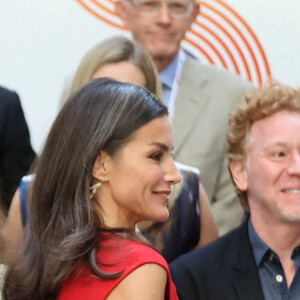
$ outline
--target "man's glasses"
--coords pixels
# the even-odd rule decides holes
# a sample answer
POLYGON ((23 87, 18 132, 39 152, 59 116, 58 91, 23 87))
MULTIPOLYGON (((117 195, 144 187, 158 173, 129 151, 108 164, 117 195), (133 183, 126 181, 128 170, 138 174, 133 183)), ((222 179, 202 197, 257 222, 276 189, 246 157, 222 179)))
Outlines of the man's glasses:
POLYGON ((141 15, 147 17, 153 17, 158 15, 161 11, 163 5, 166 5, 168 10, 170 14, 173 18, 185 18, 189 16, 192 10, 193 6, 193 5, 192 1, 184 2, 179 0, 177 1, 164 2, 153 0, 127 0, 129 1, 135 6, 140 14, 141 15))

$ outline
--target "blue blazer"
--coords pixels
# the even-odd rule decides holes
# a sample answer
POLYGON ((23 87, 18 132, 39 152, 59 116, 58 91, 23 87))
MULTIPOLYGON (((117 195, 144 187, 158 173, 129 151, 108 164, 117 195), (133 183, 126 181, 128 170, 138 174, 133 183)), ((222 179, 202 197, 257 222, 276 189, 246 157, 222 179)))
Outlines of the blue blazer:
POLYGON ((171 263, 170 267, 173 281, 175 283, 180 300, 264 300, 264 298, 259 276, 248 235, 248 226, 246 221, 241 226, 210 244, 200 249, 195 250, 182 256, 171 263))

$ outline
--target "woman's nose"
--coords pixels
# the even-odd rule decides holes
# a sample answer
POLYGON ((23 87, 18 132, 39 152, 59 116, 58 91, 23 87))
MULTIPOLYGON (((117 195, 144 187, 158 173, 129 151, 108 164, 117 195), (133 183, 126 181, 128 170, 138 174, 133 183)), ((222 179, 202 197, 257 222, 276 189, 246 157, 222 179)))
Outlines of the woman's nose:
POLYGON ((172 158, 171 158, 168 164, 167 170, 165 174, 165 181, 166 181, 173 185, 180 182, 182 178, 180 173, 177 168, 172 158))

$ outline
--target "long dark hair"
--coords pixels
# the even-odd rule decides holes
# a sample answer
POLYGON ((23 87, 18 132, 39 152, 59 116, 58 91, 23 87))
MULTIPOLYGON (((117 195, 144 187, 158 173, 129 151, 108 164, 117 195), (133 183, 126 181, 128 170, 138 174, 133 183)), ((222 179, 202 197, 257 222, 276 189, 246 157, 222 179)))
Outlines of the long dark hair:
POLYGON ((46 142, 44 149, 37 163, 35 180, 32 191, 32 197, 30 203, 30 218, 28 226, 25 230, 25 237, 24 248, 19 256, 9 269, 6 276, 3 291, 4 299, 40 299, 56 299, 63 281, 82 263, 88 265, 96 276, 103 279, 110 279, 118 275, 105 273, 97 266, 96 253, 103 226, 101 217, 95 213, 95 205, 91 199, 89 189, 92 179, 92 170, 96 158, 102 149, 113 156, 130 140, 136 130, 156 118, 167 115, 167 109, 156 97, 145 89, 135 85, 103 78, 93 80, 70 97, 55 120, 46 142))

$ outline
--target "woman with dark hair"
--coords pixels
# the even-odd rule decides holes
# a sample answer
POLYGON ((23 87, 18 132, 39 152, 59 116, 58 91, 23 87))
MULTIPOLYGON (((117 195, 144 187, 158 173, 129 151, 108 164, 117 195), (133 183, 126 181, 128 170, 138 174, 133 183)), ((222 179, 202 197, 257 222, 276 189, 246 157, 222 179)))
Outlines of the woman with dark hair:
POLYGON ((135 223, 145 220, 165 221, 169 215, 167 204, 171 186, 181 179, 171 156, 173 145, 171 129, 167 115, 167 109, 154 95, 135 85, 104 79, 94 80, 76 92, 66 103, 57 117, 48 136, 44 149, 37 163, 36 174, 32 189, 29 223, 25 230, 25 245, 17 259, 11 266, 6 275, 3 292, 4 299, 37 299, 41 300, 61 299, 133 299, 178 299, 175 288, 172 282, 167 264, 158 252, 139 241, 135 233, 135 223))
MULTIPOLYGON (((138 224, 138 229, 164 257, 168 262, 198 246, 206 245, 218 237, 217 227, 212 215, 209 200, 199 180, 199 169, 177 163, 176 165, 180 172, 183 179, 180 184, 176 185, 169 199, 168 207, 170 212, 170 219, 166 222, 143 222, 138 224)), ((95 78, 107 76, 122 82, 128 82, 143 86, 159 98, 161 93, 161 88, 155 66, 150 56, 139 44, 124 37, 117 36, 110 38, 99 43, 89 50, 80 63, 67 96, 95 78)), ((5 225, 0 232, 3 236, 4 246, 0 254, 0 262, 9 264, 14 260, 18 247, 18 241, 22 235, 23 229, 27 222, 29 217, 27 206, 28 201, 30 201, 31 183, 33 179, 32 175, 23 177, 19 188, 14 196, 5 225), (1 253, 3 258, 1 261, 1 253)))

